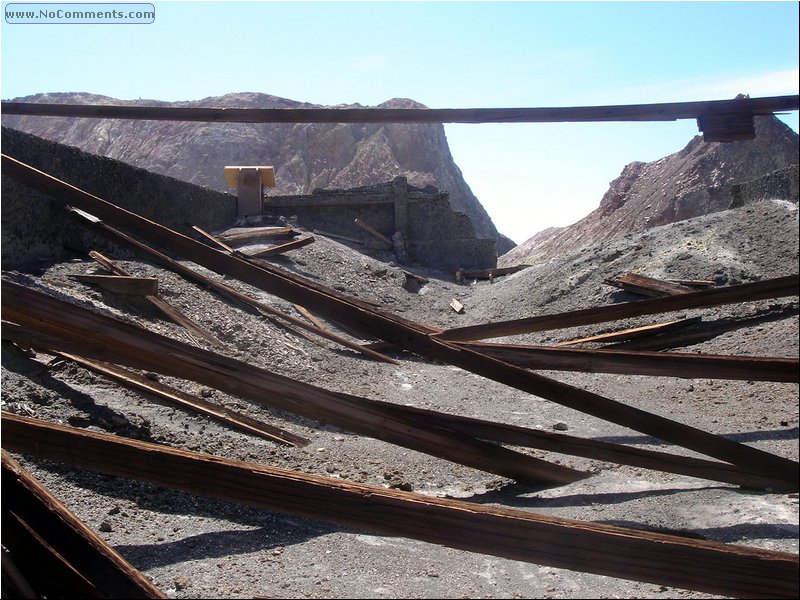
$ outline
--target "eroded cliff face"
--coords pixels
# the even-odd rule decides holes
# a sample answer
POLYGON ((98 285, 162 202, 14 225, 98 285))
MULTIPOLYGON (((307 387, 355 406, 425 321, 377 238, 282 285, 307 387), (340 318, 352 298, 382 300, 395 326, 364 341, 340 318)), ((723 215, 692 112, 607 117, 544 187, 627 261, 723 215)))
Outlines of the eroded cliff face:
POLYGON ((732 201, 731 187, 798 163, 798 135, 775 117, 756 117, 756 136, 755 140, 729 143, 705 142, 697 135, 681 151, 650 163, 636 162, 628 164, 610 186, 597 209, 573 225, 561 228, 553 228, 540 232, 502 257, 498 264, 535 263, 546 262, 557 256, 573 250, 657 226, 727 209, 732 201))
MULTIPOLYGON (((430 184, 449 193, 450 202, 454 209, 469 216, 478 237, 498 240, 498 255, 510 249, 514 244, 498 233, 488 214, 467 185, 449 150, 443 126, 432 124, 255 124, 201 123, 4 116, 3 124, 47 139, 74 146, 91 153, 116 159, 148 170, 221 191, 226 189, 223 166, 241 164, 265 164, 275 166, 277 187, 271 194, 305 194, 319 188, 345 188, 387 181, 404 175, 413 186, 422 187, 430 184)), ((151 100, 126 101, 85 93, 53 93, 14 99, 26 102, 144 105, 151 106, 243 108, 310 108, 318 106, 258 93, 237 93, 195 101, 170 103, 151 100)), ((412 108, 425 106, 408 99, 392 99, 377 108, 412 108)))

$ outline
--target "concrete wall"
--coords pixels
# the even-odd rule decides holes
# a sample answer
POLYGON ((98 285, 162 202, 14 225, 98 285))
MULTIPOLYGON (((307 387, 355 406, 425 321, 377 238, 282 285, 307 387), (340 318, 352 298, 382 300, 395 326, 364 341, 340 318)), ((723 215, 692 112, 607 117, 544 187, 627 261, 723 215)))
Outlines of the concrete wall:
POLYGON ((374 247, 377 241, 354 222, 358 218, 366 223, 390 240, 398 233, 402 234, 407 255, 404 260, 398 255, 398 262, 455 271, 460 268, 470 270, 494 268, 497 263, 496 244, 494 239, 477 239, 469 217, 452 209, 448 201, 448 194, 432 187, 420 188, 409 186, 405 177, 398 177, 389 182, 344 190, 316 190, 309 195, 274 196, 267 199, 264 212, 275 218, 282 216, 288 218, 296 217, 299 225, 307 229, 330 233, 361 241, 368 247, 374 247))
MULTIPOLYGON (((274 216, 297 216, 298 225, 310 230, 316 229, 365 241, 368 248, 375 241, 353 222, 359 217, 389 238, 401 232, 407 256, 397 255, 398 262, 432 267, 450 271, 495 268, 497 259, 494 239, 476 239, 472 223, 466 215, 451 210, 447 194, 430 187, 423 189, 408 186, 406 178, 400 177, 387 183, 345 190, 317 190, 311 195, 274 197, 267 200, 265 212, 274 216)), ((237 220, 236 197, 174 179, 4 127, 2 131, 2 152, 110 202, 178 231, 196 236, 191 229, 192 224, 209 231, 231 227, 237 220)), ((40 261, 51 262, 76 257, 74 249, 95 249, 121 255, 125 250, 88 231, 50 198, 3 175, 2 180, 2 266, 10 268, 40 261)))
MULTIPOLYGON (((236 197, 149 172, 118 161, 86 153, 76 148, 55 143, 13 129, 2 127, 2 152, 99 197, 178 231, 189 233, 193 224, 209 231, 231 225, 236 219, 236 197)), ((112 248, 105 240, 88 233, 68 217, 66 212, 46 196, 3 175, 0 223, 2 227, 2 264, 4 268, 37 261, 56 261, 74 257, 69 248, 97 247, 98 250, 112 248)))

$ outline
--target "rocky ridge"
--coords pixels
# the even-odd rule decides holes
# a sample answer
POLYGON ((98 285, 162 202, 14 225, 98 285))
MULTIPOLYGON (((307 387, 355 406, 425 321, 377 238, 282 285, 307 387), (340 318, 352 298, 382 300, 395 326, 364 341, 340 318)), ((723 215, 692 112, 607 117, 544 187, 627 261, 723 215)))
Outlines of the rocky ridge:
POLYGON ((774 116, 756 117, 756 136, 754 140, 728 143, 704 142, 701 136, 696 136, 681 151, 650 163, 636 162, 629 163, 611 184, 596 210, 574 224, 563 228, 551 228, 541 231, 500 258, 498 263, 503 266, 521 263, 533 264, 550 261, 557 256, 588 246, 661 225, 727 209, 732 203, 732 185, 744 183, 798 163, 798 135, 774 116))

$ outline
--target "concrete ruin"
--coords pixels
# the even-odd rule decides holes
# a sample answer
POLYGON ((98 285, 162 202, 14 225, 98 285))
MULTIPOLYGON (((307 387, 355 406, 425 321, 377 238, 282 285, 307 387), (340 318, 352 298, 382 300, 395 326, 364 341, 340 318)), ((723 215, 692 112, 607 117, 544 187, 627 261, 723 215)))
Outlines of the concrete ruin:
POLYGON ((399 263, 417 264, 449 271, 461 269, 487 269, 496 267, 497 257, 495 239, 477 239, 470 219, 464 214, 453 210, 448 201, 448 194, 430 186, 419 188, 409 185, 405 177, 400 176, 389 182, 343 190, 333 189, 316 189, 312 194, 275 196, 266 199, 264 212, 275 217, 296 218, 298 225, 306 229, 359 242, 372 249, 387 249, 388 241, 399 263), (364 230, 364 225, 376 232, 371 234, 364 230))
MULTIPOLYGON (((418 189, 408 185, 404 177, 391 182, 346 190, 318 190, 308 196, 278 196, 267 199, 266 215, 296 217, 300 226, 329 232, 335 235, 362 238, 365 233, 353 222, 358 217, 393 240, 391 246, 399 263, 450 270, 491 268, 496 266, 495 239, 476 239, 472 224, 468 217, 451 209, 445 193, 432 188, 418 189)), ((193 225, 209 231, 232 227, 241 213, 237 195, 222 193, 138 168, 119 161, 83 152, 77 148, 56 143, 6 127, 2 129, 3 152, 56 177, 129 210, 187 235, 194 236, 193 225)), ((63 211, 57 208, 44 196, 3 175, 2 182, 2 263, 5 268, 33 262, 59 261, 74 257, 70 249, 90 247, 109 250, 109 243, 66 219, 63 211)), ((363 248, 367 251, 381 248, 368 236, 363 248)), ((123 249, 113 248, 118 255, 123 249)))

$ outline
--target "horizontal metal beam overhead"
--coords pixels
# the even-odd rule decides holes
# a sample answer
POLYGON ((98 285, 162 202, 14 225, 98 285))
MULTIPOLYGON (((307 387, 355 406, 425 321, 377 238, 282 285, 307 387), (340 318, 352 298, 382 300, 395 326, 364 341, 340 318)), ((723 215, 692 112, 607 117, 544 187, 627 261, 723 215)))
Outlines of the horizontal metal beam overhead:
POLYGON ((466 108, 460 109, 398 108, 235 108, 143 106, 127 105, 85 105, 17 102, 2 102, 2 114, 9 115, 182 121, 245 123, 526 123, 571 122, 668 121, 681 119, 716 118, 727 115, 761 115, 800 109, 800 95, 724 100, 646 104, 569 107, 517 108, 466 108))

